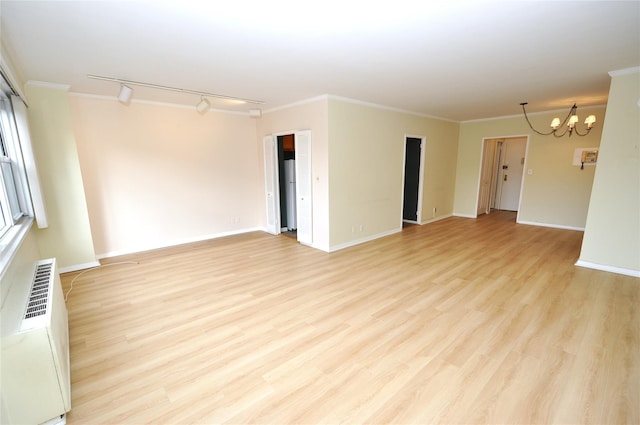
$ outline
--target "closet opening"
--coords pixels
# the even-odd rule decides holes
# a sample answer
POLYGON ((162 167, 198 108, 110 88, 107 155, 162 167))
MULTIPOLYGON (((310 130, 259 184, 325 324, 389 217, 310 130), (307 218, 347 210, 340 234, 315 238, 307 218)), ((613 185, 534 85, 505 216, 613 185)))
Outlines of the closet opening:
POLYGON ((283 135, 277 136, 278 154, 279 185, 280 199, 280 216, 281 234, 292 238, 297 239, 296 171, 295 162, 295 138, 294 134, 283 135))

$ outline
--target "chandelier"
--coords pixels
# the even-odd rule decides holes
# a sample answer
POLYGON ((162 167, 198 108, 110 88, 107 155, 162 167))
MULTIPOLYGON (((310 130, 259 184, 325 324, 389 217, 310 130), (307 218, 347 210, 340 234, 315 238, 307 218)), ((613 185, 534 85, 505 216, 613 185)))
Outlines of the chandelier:
POLYGON ((552 134, 556 137, 561 137, 568 133, 570 137, 574 133, 580 136, 585 136, 589 133, 596 121, 595 115, 590 115, 585 119, 584 123, 586 126, 586 130, 583 134, 579 132, 576 126, 579 120, 577 113, 577 105, 574 103, 565 119, 561 123, 558 117, 553 119, 550 125, 552 131, 546 132, 541 132, 535 129, 530 122, 526 112, 525 107, 528 103, 526 102, 519 103, 522 107, 525 118, 528 124, 533 131, 541 135, 547 136, 552 134), (559 132, 560 127, 564 127, 564 131, 559 132))

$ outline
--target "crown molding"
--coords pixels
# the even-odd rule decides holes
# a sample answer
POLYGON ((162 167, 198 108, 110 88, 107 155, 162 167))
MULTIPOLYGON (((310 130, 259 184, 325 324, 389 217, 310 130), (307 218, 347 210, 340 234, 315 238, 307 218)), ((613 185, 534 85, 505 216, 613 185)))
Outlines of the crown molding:
POLYGON ((640 66, 635 66, 637 67, 633 67, 617 70, 611 71, 608 73, 611 77, 631 74, 640 73, 640 66))
MULTIPOLYGON (((522 113, 518 114, 502 116, 485 118, 471 120, 461 121, 460 124, 483 122, 499 120, 515 118, 519 118, 524 117, 522 113)), ((531 112, 527 112, 527 115, 531 116, 548 114, 553 113, 566 113, 568 108, 563 108, 561 109, 556 109, 543 111, 531 112)), ((606 105, 592 105, 590 106, 582 106, 580 107, 582 110, 590 108, 595 108, 602 109, 606 108, 606 105)))
POLYGON ((69 85, 53 83, 33 80, 28 80, 25 85, 28 86, 32 86, 41 87, 59 90, 64 91, 69 91, 71 86, 69 85))

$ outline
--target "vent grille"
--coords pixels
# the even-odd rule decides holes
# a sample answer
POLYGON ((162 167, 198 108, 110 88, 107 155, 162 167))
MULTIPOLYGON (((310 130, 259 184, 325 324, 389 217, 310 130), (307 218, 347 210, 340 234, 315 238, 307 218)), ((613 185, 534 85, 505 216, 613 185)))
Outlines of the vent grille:
POLYGON ((49 290, 53 275, 53 265, 52 261, 47 263, 41 263, 37 265, 25 314, 24 319, 27 319, 47 314, 47 307, 49 296, 49 290))

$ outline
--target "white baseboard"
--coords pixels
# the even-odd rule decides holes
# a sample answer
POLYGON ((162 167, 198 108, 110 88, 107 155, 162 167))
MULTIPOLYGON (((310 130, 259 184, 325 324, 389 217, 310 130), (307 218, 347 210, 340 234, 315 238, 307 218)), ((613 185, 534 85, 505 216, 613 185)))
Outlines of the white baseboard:
POLYGON ((401 229, 395 229, 366 237, 364 238, 358 239, 344 243, 336 245, 330 246, 328 252, 333 252, 350 247, 377 239, 397 233, 401 232, 403 230, 401 229))
POLYGON ((439 221, 453 216, 453 214, 445 214, 447 215, 438 216, 430 219, 424 220, 420 223, 422 225, 431 223, 439 221))
POLYGON ((452 216, 466 218, 477 218, 477 215, 473 215, 467 214, 455 213, 455 211, 452 215, 452 216))
POLYGON ((142 246, 129 249, 118 250, 110 251, 105 253, 97 254, 95 258, 100 259, 132 254, 181 245, 198 242, 214 239, 257 231, 262 231, 265 229, 258 227, 250 228, 218 233, 214 234, 204 235, 197 237, 173 241, 163 244, 150 246, 142 246))
POLYGON ((530 225, 534 226, 545 227, 561 229, 567 230, 584 231, 584 227, 578 227, 562 225, 557 224, 545 223, 538 222, 522 221, 517 221, 518 224, 530 225))
POLYGON ((577 266, 603 271, 625 275, 635 277, 640 277, 640 270, 636 270, 617 267, 588 262, 583 260, 579 260, 574 264, 577 266))
POLYGON ((66 273, 92 268, 100 266, 100 262, 99 261, 95 261, 93 262, 92 262, 80 264, 64 267, 60 267, 58 272, 62 274, 66 273))

